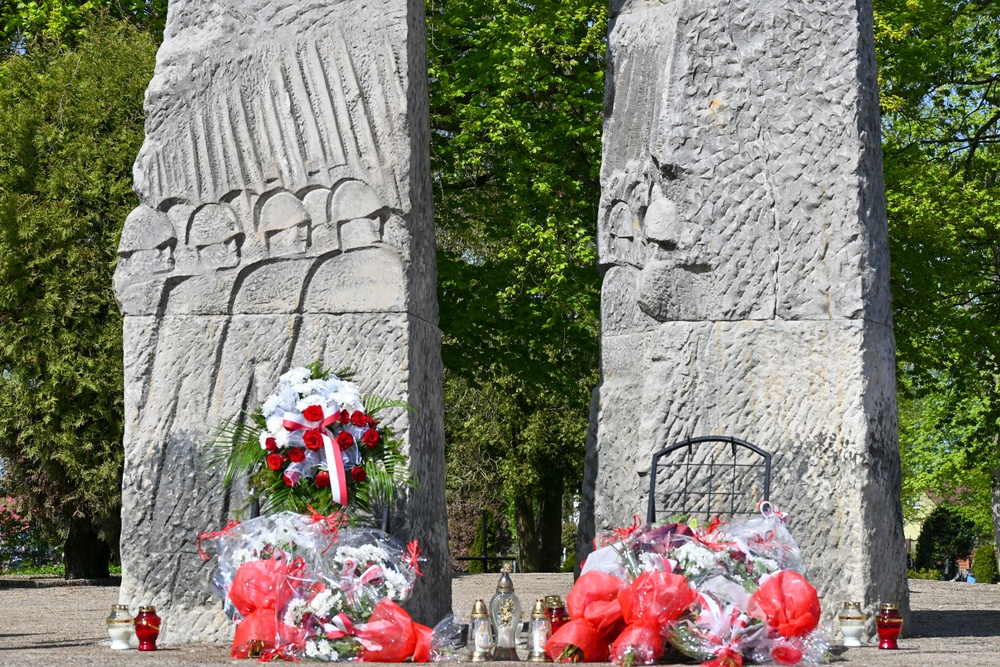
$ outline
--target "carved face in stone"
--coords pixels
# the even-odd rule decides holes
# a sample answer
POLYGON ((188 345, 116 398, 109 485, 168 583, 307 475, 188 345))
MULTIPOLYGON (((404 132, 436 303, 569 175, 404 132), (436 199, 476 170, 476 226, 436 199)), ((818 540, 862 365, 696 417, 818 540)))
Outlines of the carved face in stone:
POLYGON ((236 213, 226 204, 208 204, 197 210, 192 216, 189 224, 187 244, 196 251, 198 265, 205 270, 218 270, 236 267, 240 261, 240 251, 244 237, 236 213))
POLYGON ((303 254, 308 248, 310 219, 307 209, 299 199, 287 192, 280 192, 268 198, 260 208, 258 229, 264 236, 269 254, 273 257, 291 256, 303 254))
POLYGON ((174 268, 174 251, 177 241, 173 226, 166 215, 142 204, 131 212, 124 223, 118 250, 119 262, 115 277, 134 279, 146 279, 171 272, 174 268))

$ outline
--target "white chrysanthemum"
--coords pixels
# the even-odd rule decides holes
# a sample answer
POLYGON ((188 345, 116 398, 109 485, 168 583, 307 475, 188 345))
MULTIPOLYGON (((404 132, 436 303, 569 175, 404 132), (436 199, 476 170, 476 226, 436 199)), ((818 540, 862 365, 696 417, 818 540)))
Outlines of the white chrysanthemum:
POLYGON ((262 431, 259 435, 259 441, 261 448, 266 450, 266 440, 270 437, 272 437, 270 433, 266 431, 262 431))
POLYGON ((290 441, 291 433, 285 429, 281 428, 273 434, 275 438, 279 447, 287 447, 290 441))
POLYGON ((286 383, 290 385, 298 384, 306 381, 311 378, 311 373, 309 369, 304 367, 296 367, 291 369, 279 378, 279 383, 286 383))
POLYGON ((699 569, 706 570, 716 565, 716 558, 714 552, 694 542, 689 542, 674 550, 674 556, 678 561, 683 563, 687 566, 693 565, 699 569))
POLYGON ((317 594, 308 604, 309 609, 314 613, 321 616, 327 616, 333 605, 333 592, 330 588, 317 594))
POLYGON ((349 411, 364 409, 359 388, 355 384, 347 382, 337 381, 329 384, 324 394, 329 401, 334 401, 349 411))
POLYGON ((306 396, 312 394, 322 394, 326 391, 329 381, 320 379, 313 379, 308 381, 292 385, 294 390, 301 395, 306 396))
POLYGON ((238 569, 239 566, 256 558, 256 555, 252 549, 248 548, 241 548, 243 549, 238 549, 233 552, 232 559, 234 567, 238 569))
POLYGON ((406 596, 411 586, 411 582, 406 576, 401 573, 391 569, 383 569, 383 575, 386 588, 386 596, 395 601, 402 601, 406 596))
POLYGON ((284 624, 292 626, 296 626, 301 623, 308 608, 306 601, 299 598, 296 598, 289 603, 283 619, 284 624))
POLYGON ((262 404, 261 411, 265 418, 276 416, 280 417, 287 411, 291 411, 295 409, 295 405, 299 398, 299 394, 292 389, 289 385, 282 384, 277 387, 274 393, 268 396, 262 404))
POLYGON ((266 427, 268 432, 272 434, 276 434, 284 429, 282 416, 277 415, 266 418, 266 427))
POLYGON ((302 411, 311 406, 317 405, 324 409, 324 415, 328 415, 332 413, 332 410, 329 410, 327 405, 328 401, 322 396, 318 394, 310 392, 296 402, 295 409, 301 412, 302 411))
POLYGON ((659 554, 644 552, 639 555, 639 560, 643 571, 649 572, 667 570, 668 562, 659 554))
POLYGON ((275 413, 279 407, 280 403, 280 398, 275 394, 273 394, 268 396, 261 406, 261 410, 263 414, 269 416, 275 413))
POLYGON ((320 639, 316 640, 310 640, 306 642, 306 653, 307 657, 328 661, 335 661, 339 659, 339 654, 333 648, 329 641, 325 639, 320 639))

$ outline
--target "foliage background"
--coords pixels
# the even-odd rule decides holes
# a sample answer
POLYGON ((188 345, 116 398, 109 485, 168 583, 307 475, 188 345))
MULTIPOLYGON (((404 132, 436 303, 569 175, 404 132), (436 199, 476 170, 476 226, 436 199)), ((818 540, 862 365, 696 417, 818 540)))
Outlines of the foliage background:
POLYGON ((1000 371, 997 364, 1000 341, 1000 193, 998 189, 1000 101, 1000 42, 997 38, 1000 4, 978 0, 875 0, 876 34, 880 81, 898 371, 904 516, 913 521, 921 516, 920 498, 930 492, 975 524, 979 540, 1000 541, 1000 371))
MULTIPOLYGON (((0 389, 6 400, 0 403, 0 455, 4 464, 3 492, 18 498, 19 509, 51 533, 66 534, 87 552, 99 538, 116 550, 120 520, 120 482, 122 463, 122 322, 110 288, 121 224, 135 202, 131 187, 131 164, 143 140, 142 98, 155 58, 156 40, 124 22, 110 21, 81 28, 75 48, 59 41, 36 41, 22 54, 0 60, 0 389)), ((73 545, 67 544, 67 566, 72 569, 73 545)))
MULTIPOLYGON (((428 29, 431 86, 432 162, 438 242, 439 298, 446 379, 446 436, 448 452, 448 487, 453 554, 469 554, 472 547, 467 507, 488 507, 503 514, 516 542, 522 570, 557 570, 562 562, 562 522, 565 508, 579 492, 591 389, 597 384, 599 278, 595 266, 595 230, 598 199, 606 17, 605 1, 577 0, 527 5, 516 0, 429 0, 428 29)), ((501 548, 506 541, 498 530, 491 542, 501 548)))
MULTIPOLYGON (((441 319, 444 341, 448 484, 454 554, 470 552, 479 507, 496 509, 493 543, 500 552, 517 547, 527 568, 558 568, 564 519, 571 523, 581 468, 590 392, 598 380, 598 279, 594 259, 607 12, 605 0, 574 0, 530 5, 516 0, 427 0, 441 319)), ((165 19, 166 0, 13 0, 0 4, 0 382, 7 400, 0 407, 0 455, 5 465, 4 483, 49 530, 63 535, 75 517, 114 542, 121 458, 120 321, 110 293, 119 227, 133 204, 130 167, 142 139, 141 102, 165 19)), ((974 524, 978 539, 1000 539, 1000 373, 997 366, 1000 282, 1000 210, 997 185, 1000 112, 1000 4, 983 0, 875 0, 899 377, 904 511, 911 518, 920 514, 920 499, 930 491, 974 524)))

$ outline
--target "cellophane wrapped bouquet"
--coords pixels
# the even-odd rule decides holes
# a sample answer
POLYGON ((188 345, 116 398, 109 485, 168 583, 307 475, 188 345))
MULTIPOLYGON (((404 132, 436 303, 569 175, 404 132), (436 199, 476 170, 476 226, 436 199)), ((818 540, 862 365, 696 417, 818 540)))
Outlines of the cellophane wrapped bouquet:
POLYGON ((259 657, 263 660, 312 658, 325 661, 424 662, 454 657, 458 633, 450 616, 433 629, 414 622, 400 604, 407 599, 419 574, 420 552, 415 542, 405 545, 380 530, 345 528, 339 517, 282 512, 237 523, 233 522, 221 531, 203 534, 200 540, 214 543, 218 557, 211 588, 222 598, 226 612, 238 624, 230 655, 235 658, 259 657))
POLYGON ((610 660, 617 665, 646 665, 655 663, 669 646, 708 667, 741 667, 745 662, 776 662, 783 665, 816 664, 828 661, 828 635, 819 629, 820 607, 817 593, 805 577, 802 556, 786 525, 786 517, 765 504, 761 517, 725 525, 714 519, 706 528, 677 522, 653 527, 639 525, 637 517, 632 527, 619 529, 597 541, 566 601, 571 621, 554 633, 545 650, 551 659, 563 662, 594 662, 610 660))

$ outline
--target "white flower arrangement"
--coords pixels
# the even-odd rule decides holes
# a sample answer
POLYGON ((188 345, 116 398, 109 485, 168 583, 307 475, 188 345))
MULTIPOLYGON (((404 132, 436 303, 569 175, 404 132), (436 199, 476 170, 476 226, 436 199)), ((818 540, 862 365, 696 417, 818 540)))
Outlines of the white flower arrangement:
POLYGON ((337 661, 340 656, 333 646, 328 640, 320 638, 321 639, 311 639, 306 642, 305 649, 306 656, 310 658, 327 661, 337 661))
POLYGON ((258 407, 244 418, 227 420, 217 428, 214 452, 208 459, 225 465, 224 486, 245 475, 253 497, 260 501, 261 511, 267 514, 282 510, 304 513, 314 510, 324 515, 345 510, 351 523, 359 521, 369 512, 394 503, 400 489, 413 483, 400 442, 392 437, 392 429, 379 422, 378 415, 386 408, 409 408, 404 402, 371 396, 363 397, 358 385, 326 370, 317 363, 292 369, 280 376, 273 390, 258 407))

